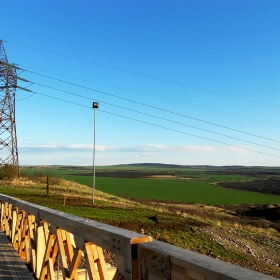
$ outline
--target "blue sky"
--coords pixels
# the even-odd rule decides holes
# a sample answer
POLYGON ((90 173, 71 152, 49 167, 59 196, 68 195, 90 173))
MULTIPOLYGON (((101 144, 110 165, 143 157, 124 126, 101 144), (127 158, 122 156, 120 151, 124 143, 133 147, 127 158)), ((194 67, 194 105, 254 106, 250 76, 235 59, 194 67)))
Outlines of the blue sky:
POLYGON ((280 106, 279 94, 280 84, 280 2, 251 0, 237 1, 176 1, 88 1, 15 1, 1 1, 0 36, 4 43, 9 62, 17 64, 23 71, 18 71, 18 76, 30 80, 32 84, 19 81, 19 85, 37 93, 33 95, 21 90, 17 90, 16 115, 18 144, 20 165, 51 164, 92 165, 93 143, 93 111, 91 107, 93 101, 99 101, 100 107, 96 112, 96 165, 150 162, 190 165, 256 165, 279 166, 280 154, 279 112, 280 106))

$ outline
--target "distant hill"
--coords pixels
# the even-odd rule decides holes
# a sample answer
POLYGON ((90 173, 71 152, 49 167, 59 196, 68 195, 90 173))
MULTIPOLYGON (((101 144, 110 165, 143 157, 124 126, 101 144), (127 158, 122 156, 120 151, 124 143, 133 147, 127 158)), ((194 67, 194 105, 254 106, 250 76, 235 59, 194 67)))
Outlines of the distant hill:
POLYGON ((139 167, 153 167, 162 168, 160 167, 165 168, 185 168, 188 166, 180 165, 170 164, 154 163, 135 163, 133 164, 125 164, 115 165, 118 166, 122 166, 139 167))
POLYGON ((243 166, 239 165, 225 166, 199 165, 179 165, 173 164, 151 163, 135 163, 133 164, 128 164, 112 165, 112 167, 117 167, 128 168, 132 167, 145 168, 151 168, 161 169, 159 168, 168 169, 194 169, 194 172, 201 172, 205 173, 210 174, 218 172, 220 174, 241 174, 251 176, 256 176, 265 175, 267 176, 280 175, 280 167, 252 166, 243 166))
POLYGON ((212 169, 234 169, 247 168, 244 166, 220 166, 202 165, 180 165, 172 164, 154 163, 136 163, 132 164, 126 164, 112 165, 115 166, 121 166, 126 167, 124 166, 137 167, 149 167, 166 168, 187 168, 212 169))

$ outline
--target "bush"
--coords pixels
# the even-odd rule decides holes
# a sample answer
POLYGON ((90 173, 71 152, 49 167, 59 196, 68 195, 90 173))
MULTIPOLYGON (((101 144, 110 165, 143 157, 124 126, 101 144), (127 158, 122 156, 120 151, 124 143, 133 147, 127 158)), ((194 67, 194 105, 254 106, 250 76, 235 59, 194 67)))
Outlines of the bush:
POLYGON ((4 166, 0 167, 0 178, 1 180, 8 179, 13 179, 17 177, 18 175, 18 168, 12 165, 6 164, 4 166))

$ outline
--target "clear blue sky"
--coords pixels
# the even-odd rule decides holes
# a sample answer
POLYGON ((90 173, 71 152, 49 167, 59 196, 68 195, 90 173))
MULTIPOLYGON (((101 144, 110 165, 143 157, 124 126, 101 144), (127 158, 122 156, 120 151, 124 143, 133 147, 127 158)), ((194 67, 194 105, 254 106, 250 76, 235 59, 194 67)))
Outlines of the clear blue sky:
POLYGON ((19 76, 34 83, 19 82, 19 85, 37 93, 31 96, 29 92, 17 90, 16 113, 17 131, 20 165, 51 164, 91 165, 93 142, 93 111, 91 107, 93 101, 99 101, 100 107, 96 112, 96 165, 150 162, 191 165, 256 165, 279 166, 280 154, 279 112, 280 108, 280 0, 200 1, 166 1, 162 0, 136 1, 71 1, 18 1, 1 1, 0 36, 4 43, 9 62, 27 71, 18 71, 19 76), (69 103, 50 98, 41 94, 73 102, 69 103), (80 95, 75 97, 68 92, 80 95))

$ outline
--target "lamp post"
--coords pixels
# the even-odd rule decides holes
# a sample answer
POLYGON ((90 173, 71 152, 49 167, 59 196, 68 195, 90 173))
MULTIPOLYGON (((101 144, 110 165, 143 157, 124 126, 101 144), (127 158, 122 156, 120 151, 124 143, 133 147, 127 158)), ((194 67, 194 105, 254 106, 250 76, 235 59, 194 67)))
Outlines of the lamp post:
POLYGON ((96 117, 96 109, 98 109, 99 105, 99 103, 97 102, 93 102, 92 109, 93 107, 94 113, 94 133, 93 150, 93 179, 92 196, 92 201, 94 204, 94 198, 95 182, 95 128, 96 124, 95 126, 96 121, 95 123, 96 117))

